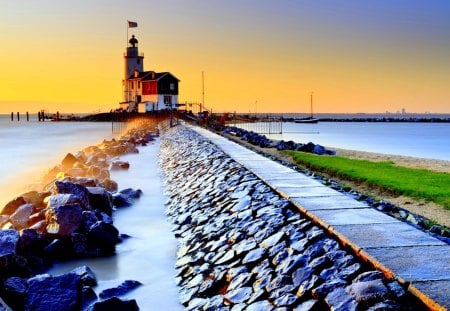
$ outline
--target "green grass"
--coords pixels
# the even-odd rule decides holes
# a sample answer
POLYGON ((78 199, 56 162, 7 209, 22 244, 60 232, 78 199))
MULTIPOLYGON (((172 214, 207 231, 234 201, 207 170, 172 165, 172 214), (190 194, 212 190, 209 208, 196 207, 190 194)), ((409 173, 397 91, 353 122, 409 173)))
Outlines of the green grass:
POLYGON ((450 174, 429 171, 424 169, 415 169, 396 166, 391 162, 377 162, 362 160, 351 159, 337 156, 322 156, 294 151, 287 151, 294 159, 297 163, 310 169, 343 179, 364 183, 368 185, 376 187, 381 190, 389 192, 396 195, 405 195, 417 199, 421 199, 434 202, 442 206, 446 209, 450 210, 450 174))

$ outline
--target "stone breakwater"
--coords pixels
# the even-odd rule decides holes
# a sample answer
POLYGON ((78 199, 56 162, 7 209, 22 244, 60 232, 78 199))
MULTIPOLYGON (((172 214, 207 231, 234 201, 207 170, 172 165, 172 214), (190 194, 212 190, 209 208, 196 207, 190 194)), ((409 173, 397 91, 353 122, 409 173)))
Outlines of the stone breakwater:
POLYGON ((83 307, 92 310, 118 309, 123 310, 138 310, 136 301, 116 298, 141 285, 138 281, 128 280, 116 288, 107 289, 98 295, 103 301, 97 301, 97 295, 92 287, 97 284, 96 278, 90 267, 82 266, 64 275, 56 276, 45 274, 37 275, 57 261, 91 257, 109 256, 114 254, 116 244, 127 236, 121 235, 113 223, 113 211, 118 208, 130 206, 141 196, 142 191, 129 188, 118 191, 118 184, 110 178, 110 170, 125 170, 129 168, 129 163, 120 160, 119 156, 130 153, 138 153, 138 147, 151 142, 158 133, 152 128, 142 128, 130 131, 119 139, 104 141, 96 146, 90 146, 74 154, 68 153, 61 163, 48 171, 34 190, 24 193, 13 199, 0 209, 0 309, 10 307, 16 310, 79 310, 83 307))
POLYGON ((378 271, 354 256, 309 219, 299 213, 290 202, 282 198, 258 178, 221 151, 213 144, 196 133, 183 127, 172 128, 162 137, 160 159, 165 182, 167 200, 167 213, 174 226, 173 231, 179 242, 176 266, 178 272, 176 281, 180 288, 180 300, 187 310, 417 310, 422 307, 395 281, 387 279, 378 271))
POLYGON ((264 148, 275 148, 278 150, 293 150, 316 154, 321 155, 334 155, 337 153, 333 150, 330 150, 321 145, 310 142, 305 144, 299 143, 292 141, 275 141, 268 138, 265 135, 246 130, 238 127, 226 126, 221 130, 221 134, 228 134, 236 136, 245 141, 253 145, 264 148))

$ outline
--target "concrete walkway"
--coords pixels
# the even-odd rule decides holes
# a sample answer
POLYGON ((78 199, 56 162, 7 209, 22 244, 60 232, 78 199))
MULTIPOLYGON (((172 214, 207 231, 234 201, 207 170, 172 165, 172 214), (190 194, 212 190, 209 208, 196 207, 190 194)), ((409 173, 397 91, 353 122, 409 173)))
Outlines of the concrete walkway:
POLYGON ((404 284, 409 284, 409 290, 432 308, 436 310, 450 309, 450 246, 443 242, 411 226, 376 210, 343 194, 325 186, 319 182, 305 175, 262 156, 225 138, 204 129, 196 127, 191 128, 210 140, 226 153, 264 181, 282 196, 288 199, 301 210, 326 228, 363 257, 367 258, 389 277, 394 277, 404 284))

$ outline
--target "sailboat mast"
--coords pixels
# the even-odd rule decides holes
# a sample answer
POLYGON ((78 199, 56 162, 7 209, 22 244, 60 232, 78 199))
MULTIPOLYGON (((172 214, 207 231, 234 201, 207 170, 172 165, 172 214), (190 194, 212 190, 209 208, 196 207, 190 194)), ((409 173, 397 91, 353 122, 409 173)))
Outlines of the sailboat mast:
POLYGON ((310 97, 310 113, 311 113, 310 117, 313 118, 313 92, 311 92, 310 97))

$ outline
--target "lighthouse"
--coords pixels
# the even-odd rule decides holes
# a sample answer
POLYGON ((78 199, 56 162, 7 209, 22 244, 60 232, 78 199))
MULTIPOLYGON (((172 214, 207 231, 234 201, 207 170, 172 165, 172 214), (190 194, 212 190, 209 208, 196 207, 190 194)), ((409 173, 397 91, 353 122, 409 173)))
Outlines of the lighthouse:
POLYGON ((126 111, 147 112, 178 108, 178 88, 179 80, 169 72, 144 71, 144 54, 139 54, 138 45, 138 40, 133 34, 128 42, 124 56, 124 78, 122 82, 123 90, 123 97, 119 107, 126 111))
POLYGON ((134 72, 143 72, 143 64, 144 56, 142 53, 140 56, 138 49, 138 41, 133 34, 129 41, 129 45, 128 45, 124 54, 124 65, 125 65, 123 85, 123 102, 136 102, 136 94, 137 88, 135 88, 129 80, 130 76, 132 76, 134 72))

